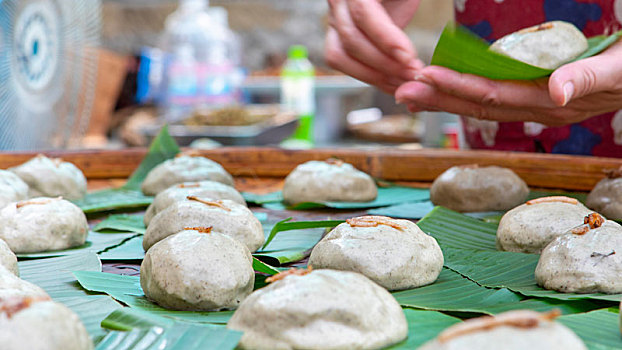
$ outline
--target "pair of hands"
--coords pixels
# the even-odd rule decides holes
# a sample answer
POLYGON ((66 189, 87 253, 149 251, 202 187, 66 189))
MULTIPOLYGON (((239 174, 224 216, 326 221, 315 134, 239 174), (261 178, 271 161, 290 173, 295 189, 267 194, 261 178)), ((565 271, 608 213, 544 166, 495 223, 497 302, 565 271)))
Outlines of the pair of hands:
POLYGON ((330 25, 326 40, 326 60, 330 66, 358 79, 376 86, 387 93, 394 94, 397 102, 406 104, 412 112, 425 110, 434 111, 443 111, 482 119, 506 122, 515 121, 528 121, 537 122, 550 126, 560 126, 582 121, 596 115, 622 109, 622 40, 618 42, 599 55, 564 65, 553 72, 549 78, 532 81, 496 81, 469 74, 462 74, 443 67, 424 65, 417 57, 416 50, 401 28, 406 26, 416 11, 421 0, 328 0, 330 8, 330 25))

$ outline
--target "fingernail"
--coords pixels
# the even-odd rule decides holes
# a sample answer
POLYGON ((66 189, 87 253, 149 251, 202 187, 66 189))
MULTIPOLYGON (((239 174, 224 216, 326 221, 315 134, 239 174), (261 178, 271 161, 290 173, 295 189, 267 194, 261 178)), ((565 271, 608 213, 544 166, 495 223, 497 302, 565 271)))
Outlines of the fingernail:
POLYGON ((418 74, 415 74, 414 79, 415 81, 424 83, 430 85, 434 84, 433 83, 431 79, 430 79, 426 76, 420 73, 416 73, 418 74))
POLYGON ((562 105, 562 106, 566 106, 568 102, 569 103, 573 96, 575 89, 574 84, 571 82, 566 82, 563 86, 564 99, 562 105))
POLYGON ((393 56, 399 61, 405 64, 408 64, 412 59, 412 55, 401 49, 394 49, 393 52, 393 56))

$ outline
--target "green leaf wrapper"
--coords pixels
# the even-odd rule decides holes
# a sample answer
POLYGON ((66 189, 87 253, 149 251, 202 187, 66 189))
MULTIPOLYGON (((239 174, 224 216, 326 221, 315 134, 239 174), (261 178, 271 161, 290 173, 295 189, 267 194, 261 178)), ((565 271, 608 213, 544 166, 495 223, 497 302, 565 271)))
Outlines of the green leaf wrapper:
MULTIPOLYGON (((462 26, 458 26, 451 21, 446 26, 441 35, 434 52, 431 64, 446 67, 461 73, 466 73, 480 76, 496 80, 532 80, 545 77, 551 74, 554 70, 539 68, 498 53, 489 50, 489 44, 462 26)), ((588 50, 576 59, 577 60, 593 56, 603 51, 618 40, 622 35, 622 30, 609 36, 597 36, 588 39, 588 50)))

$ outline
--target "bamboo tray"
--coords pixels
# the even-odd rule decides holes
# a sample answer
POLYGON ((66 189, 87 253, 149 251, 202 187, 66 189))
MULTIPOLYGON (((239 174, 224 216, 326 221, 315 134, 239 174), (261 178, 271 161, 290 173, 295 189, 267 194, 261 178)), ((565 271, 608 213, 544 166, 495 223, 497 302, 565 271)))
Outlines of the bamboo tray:
MULTIPOLYGON (((532 187, 576 191, 589 191, 604 175, 603 170, 622 166, 622 159, 578 156, 489 151, 417 150, 412 151, 391 149, 353 150, 347 149, 287 150, 275 148, 235 147, 200 151, 201 154, 221 164, 235 177, 257 179, 254 183, 257 190, 262 190, 261 181, 273 182, 275 178, 283 178, 297 165, 308 160, 324 160, 331 157, 337 157, 347 162, 377 178, 392 181, 419 183, 430 183, 445 170, 451 166, 476 163, 480 165, 496 165, 511 168, 532 187)), ((93 186, 101 187, 101 180, 124 181, 136 168, 146 153, 146 149, 130 149, 117 151, 62 151, 45 152, 47 156, 60 157, 73 163, 83 171, 93 186)), ((33 157, 37 153, 0 153, 0 168, 6 168, 20 164, 33 157)))

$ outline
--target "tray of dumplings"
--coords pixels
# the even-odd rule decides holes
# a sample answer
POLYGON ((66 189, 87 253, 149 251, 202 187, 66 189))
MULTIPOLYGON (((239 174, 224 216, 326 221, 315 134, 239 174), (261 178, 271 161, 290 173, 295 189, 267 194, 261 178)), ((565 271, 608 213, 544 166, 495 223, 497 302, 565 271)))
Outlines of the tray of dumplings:
POLYGON ((415 152, 386 148, 364 151, 335 149, 290 151, 268 148, 225 148, 201 151, 180 149, 164 127, 148 151, 61 152, 45 155, 0 153, 0 186, 0 337, 3 349, 384 349, 621 349, 618 306, 622 297, 622 227, 615 220, 622 219, 620 161, 615 159, 480 151, 423 150, 415 152))

